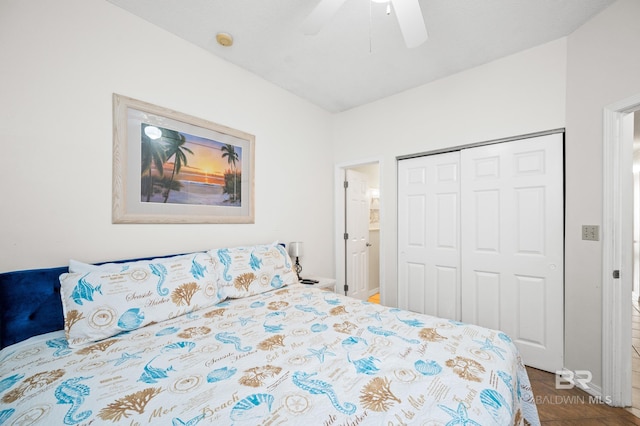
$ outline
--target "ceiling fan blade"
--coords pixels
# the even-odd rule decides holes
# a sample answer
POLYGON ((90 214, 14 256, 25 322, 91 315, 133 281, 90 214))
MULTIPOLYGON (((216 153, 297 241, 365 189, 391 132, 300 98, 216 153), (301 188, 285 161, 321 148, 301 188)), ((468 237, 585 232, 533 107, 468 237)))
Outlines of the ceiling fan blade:
POLYGON ((391 0, 405 43, 408 48, 413 48, 418 46, 426 41, 428 36, 423 17, 418 0, 391 0))
POLYGON ((310 35, 317 34, 325 24, 340 8, 346 0, 321 0, 318 4, 302 23, 302 27, 305 34, 310 35))

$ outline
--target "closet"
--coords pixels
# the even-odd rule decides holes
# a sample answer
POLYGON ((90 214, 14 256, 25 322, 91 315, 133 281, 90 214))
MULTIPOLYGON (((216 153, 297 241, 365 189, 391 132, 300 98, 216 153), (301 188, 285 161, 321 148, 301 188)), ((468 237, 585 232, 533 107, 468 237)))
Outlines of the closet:
MULTIPOLYGON (((563 132, 549 132, 519 139, 464 148, 451 152, 398 159, 398 300, 400 308, 479 325, 505 332, 519 348, 527 365, 554 372, 563 367, 564 217, 563 170, 563 132)), ((479 351, 491 356, 490 349, 479 344, 479 351)), ((477 336, 480 343, 495 336, 477 336)))

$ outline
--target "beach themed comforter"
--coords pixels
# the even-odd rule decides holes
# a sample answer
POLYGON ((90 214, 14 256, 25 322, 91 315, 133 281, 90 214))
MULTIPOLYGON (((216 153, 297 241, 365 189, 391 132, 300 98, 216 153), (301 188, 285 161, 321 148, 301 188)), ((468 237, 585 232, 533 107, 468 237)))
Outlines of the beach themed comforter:
POLYGON ((229 301, 81 347, 69 349, 63 331, 41 336, 0 350, 0 424, 84 425, 93 424, 163 424, 167 425, 242 424, 350 425, 371 424, 478 425, 540 424, 528 379, 516 347, 508 336, 498 331, 372 304, 301 285, 295 285, 240 299, 229 301))

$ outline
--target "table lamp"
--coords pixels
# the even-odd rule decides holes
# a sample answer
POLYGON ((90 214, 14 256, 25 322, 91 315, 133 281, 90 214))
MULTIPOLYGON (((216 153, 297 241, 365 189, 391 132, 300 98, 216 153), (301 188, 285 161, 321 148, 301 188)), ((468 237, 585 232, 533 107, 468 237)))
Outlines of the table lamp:
POLYGON ((295 261, 294 270, 296 271, 299 281, 300 279, 300 275, 302 268, 299 262, 299 257, 302 257, 303 253, 303 242, 291 242, 289 246, 289 254, 292 258, 295 257, 295 261))

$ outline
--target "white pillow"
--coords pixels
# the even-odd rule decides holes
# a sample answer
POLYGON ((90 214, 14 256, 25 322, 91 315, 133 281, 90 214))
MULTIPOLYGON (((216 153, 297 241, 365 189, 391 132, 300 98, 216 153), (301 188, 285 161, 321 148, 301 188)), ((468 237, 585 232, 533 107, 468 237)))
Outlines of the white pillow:
POLYGON ((210 254, 205 253, 198 253, 190 255, 131 264, 123 270, 117 271, 101 269, 77 273, 65 273, 60 276, 62 301, 65 323, 65 333, 70 347, 79 347, 86 343, 98 341, 125 331, 129 331, 172 318, 219 303, 217 277, 210 254))
POLYGON ((285 248, 275 242, 271 244, 243 247, 227 248, 210 250, 217 273, 221 298, 241 298, 265 292, 298 282, 297 276, 293 268, 293 264, 285 248))

